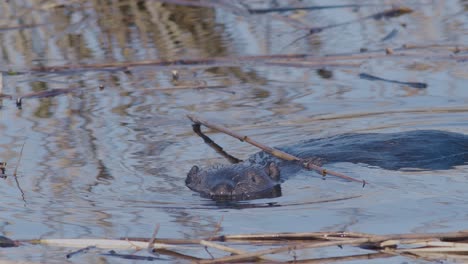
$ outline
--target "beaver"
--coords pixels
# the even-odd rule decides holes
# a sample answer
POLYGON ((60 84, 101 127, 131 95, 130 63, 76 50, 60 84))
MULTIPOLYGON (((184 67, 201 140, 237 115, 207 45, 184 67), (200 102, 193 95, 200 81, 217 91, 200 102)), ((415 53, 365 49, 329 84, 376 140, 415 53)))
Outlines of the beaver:
MULTIPOLYGON (((281 146, 277 148, 302 159, 313 160, 316 165, 320 166, 325 163, 340 162, 362 163, 388 170, 406 170, 410 169, 429 170, 446 170, 458 165, 468 164, 468 135, 451 132, 432 130, 417 130, 412 131, 393 133, 351 133, 316 139, 312 139, 287 146, 281 146)), ((280 160, 263 151, 262 151, 251 156, 246 160, 240 163, 228 166, 219 165, 205 170, 193 165, 185 181, 187 187, 203 196, 216 200, 244 200, 276 197, 281 195, 280 183, 303 168, 298 162, 280 160)))

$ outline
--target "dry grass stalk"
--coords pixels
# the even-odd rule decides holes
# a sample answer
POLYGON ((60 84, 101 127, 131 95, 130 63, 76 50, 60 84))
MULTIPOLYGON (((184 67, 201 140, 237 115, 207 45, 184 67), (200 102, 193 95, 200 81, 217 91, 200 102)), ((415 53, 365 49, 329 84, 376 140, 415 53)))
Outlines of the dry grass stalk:
MULTIPOLYGON (((89 246, 94 246, 101 249, 117 249, 136 250, 140 250, 148 247, 149 243, 146 242, 127 240, 97 239, 41 239, 37 240, 33 240, 27 241, 33 244, 40 244, 44 245, 66 247, 79 248, 83 248, 89 246)), ((175 245, 159 243, 154 243, 152 248, 159 249, 189 249, 186 247, 175 245)))

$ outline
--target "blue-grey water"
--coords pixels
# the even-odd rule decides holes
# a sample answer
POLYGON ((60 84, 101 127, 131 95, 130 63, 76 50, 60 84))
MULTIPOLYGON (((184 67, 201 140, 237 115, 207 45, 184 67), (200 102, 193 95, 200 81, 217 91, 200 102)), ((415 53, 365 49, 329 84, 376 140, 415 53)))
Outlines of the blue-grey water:
MULTIPOLYGON (((241 202, 236 208, 221 207, 189 190, 184 184, 185 175, 193 165, 206 166, 227 162, 206 145, 192 130, 187 114, 195 114, 257 139, 270 146, 282 145, 302 140, 351 132, 393 132, 423 129, 436 129, 468 134, 468 22, 466 1, 402 1, 413 13, 389 19, 370 19, 331 29, 293 42, 307 33, 307 28, 349 21, 389 9, 393 1, 377 1, 382 4, 363 7, 250 15, 222 5, 211 7, 191 7, 156 1, 49 1, 17 0, 0 3, 0 69, 3 73, 3 93, 13 95, 13 100, 3 98, 0 113, 0 161, 6 161, 8 177, 0 180, 0 234, 14 239, 150 237, 156 224, 161 224, 157 237, 197 239, 213 235, 220 221, 219 234, 286 232, 346 231, 382 234, 421 232, 448 232, 468 229, 468 165, 442 171, 389 171, 360 164, 334 163, 325 167, 371 182, 368 186, 328 178, 324 181, 315 173, 301 173, 282 184, 282 197, 241 202), (251 62, 234 63, 230 65, 161 66, 133 67, 122 70, 104 70, 98 66, 108 63, 304 53, 320 56, 331 54, 358 54, 361 48, 379 51, 382 57, 338 62, 354 66, 315 66, 267 65, 251 62), (25 98, 19 110, 14 99, 27 93, 77 86, 76 92, 49 98, 25 98), (362 72, 393 80, 426 83, 429 87, 421 89, 400 84, 359 79, 362 72), (92 69, 61 72, 37 72, 37 66, 96 65, 92 69), (394 49, 395 54, 404 44, 419 46, 400 56, 383 55, 386 48, 394 49), (200 89, 191 87, 217 85, 224 87, 200 89), (178 71, 179 81, 174 81, 171 74, 178 71), (24 28, 8 28, 26 24, 35 26, 24 28), (392 30, 397 33, 382 41, 392 30), (12 176, 17 166, 17 178, 12 176)), ((0 259, 44 263, 138 263, 142 262, 87 254, 66 260, 65 255, 73 249, 26 245, 18 248, 0 250, 0 259)), ((232 155, 244 159, 258 150, 216 131, 204 130, 232 155)), ((312 258, 371 252, 352 248, 298 251, 298 258, 312 258)), ((369 261, 365 263, 402 263, 406 261, 426 262, 422 260, 396 257, 369 261)), ((252 8, 272 8, 275 1, 240 1, 252 8)), ((280 6, 301 6, 303 1, 277 1, 280 6)), ((364 3, 350 1, 326 1, 327 4, 364 3)), ((325 1, 307 1, 307 5, 320 5, 325 1)), ((210 258, 201 248, 196 256, 210 258)), ((235 6, 241 10, 246 7, 236 1, 235 6)), ((167 262, 182 261, 168 256, 167 262)))

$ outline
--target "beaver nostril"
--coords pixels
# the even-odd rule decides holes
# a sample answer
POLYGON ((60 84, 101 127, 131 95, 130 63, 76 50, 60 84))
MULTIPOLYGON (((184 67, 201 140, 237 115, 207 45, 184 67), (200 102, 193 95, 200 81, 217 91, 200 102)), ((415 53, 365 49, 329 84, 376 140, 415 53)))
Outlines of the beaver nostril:
POLYGON ((216 185, 212 190, 212 194, 217 195, 230 195, 234 191, 234 187, 232 184, 228 183, 223 183, 216 185))

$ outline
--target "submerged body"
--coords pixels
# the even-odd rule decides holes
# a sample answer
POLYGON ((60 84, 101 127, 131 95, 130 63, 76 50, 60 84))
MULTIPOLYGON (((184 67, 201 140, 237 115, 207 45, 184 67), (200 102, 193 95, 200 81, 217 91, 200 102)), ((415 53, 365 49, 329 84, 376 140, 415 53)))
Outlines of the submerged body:
MULTIPOLYGON (((313 139, 289 146, 279 147, 279 149, 303 159, 316 159, 318 164, 333 162, 343 162, 362 163, 390 170, 409 169, 434 170, 443 170, 468 163, 468 135, 450 132, 430 130, 420 130, 396 133, 378 133, 346 134, 320 139, 313 139)), ((235 165, 216 167, 205 170, 201 170, 195 165, 187 176, 186 185, 203 196, 215 199, 242 200, 260 198, 276 197, 281 195, 280 188, 280 172, 282 180, 302 169, 296 162, 284 161, 280 160, 264 152, 258 152, 245 161, 235 165)))

